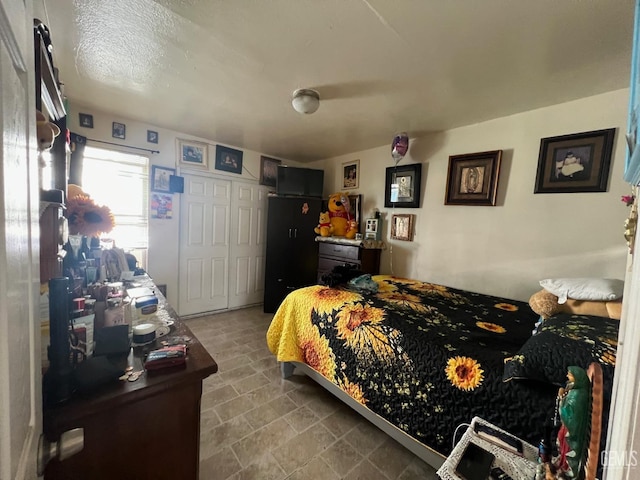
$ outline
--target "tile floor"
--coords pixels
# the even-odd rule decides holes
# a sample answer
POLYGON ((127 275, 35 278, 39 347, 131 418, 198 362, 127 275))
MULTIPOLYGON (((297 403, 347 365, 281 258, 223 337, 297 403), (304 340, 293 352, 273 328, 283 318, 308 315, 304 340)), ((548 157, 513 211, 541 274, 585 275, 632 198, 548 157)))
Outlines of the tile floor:
POLYGON ((187 324, 217 362, 220 371, 204 381, 201 415, 200 479, 205 480, 264 480, 324 480, 347 479, 352 480, 437 479, 436 471, 306 377, 296 375, 293 380, 283 380, 275 358, 267 349, 265 336, 272 314, 263 314, 261 306, 186 320, 187 324))

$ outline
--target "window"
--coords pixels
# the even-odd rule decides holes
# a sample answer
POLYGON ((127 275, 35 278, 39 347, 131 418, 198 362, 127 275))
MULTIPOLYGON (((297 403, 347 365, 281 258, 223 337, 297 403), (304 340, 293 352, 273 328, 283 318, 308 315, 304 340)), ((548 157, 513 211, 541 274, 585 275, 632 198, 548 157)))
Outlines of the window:
POLYGON ((115 220, 115 227, 111 232, 101 236, 113 240, 116 246, 134 254, 138 260, 142 268, 146 268, 146 256, 148 245, 148 216, 149 206, 148 167, 149 161, 147 157, 86 146, 84 153, 82 181, 82 188, 98 205, 107 205, 111 210, 115 220))

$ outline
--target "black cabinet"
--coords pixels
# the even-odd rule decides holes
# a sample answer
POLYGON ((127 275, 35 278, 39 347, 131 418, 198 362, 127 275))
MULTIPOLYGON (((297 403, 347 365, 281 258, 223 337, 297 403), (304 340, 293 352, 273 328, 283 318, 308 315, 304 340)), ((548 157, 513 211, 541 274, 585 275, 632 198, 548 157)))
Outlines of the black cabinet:
POLYGON ((335 266, 351 265, 365 273, 373 275, 379 274, 381 249, 373 248, 363 248, 362 246, 350 244, 342 244, 331 242, 322 242, 319 246, 319 263, 317 277, 318 283, 322 283, 322 277, 332 271, 335 266))
POLYGON ((314 230, 318 223, 322 200, 318 198, 304 197, 274 197, 268 198, 266 261, 265 268, 264 312, 274 313, 286 295, 297 288, 315 284, 318 266, 318 245, 315 241, 316 234, 314 230))

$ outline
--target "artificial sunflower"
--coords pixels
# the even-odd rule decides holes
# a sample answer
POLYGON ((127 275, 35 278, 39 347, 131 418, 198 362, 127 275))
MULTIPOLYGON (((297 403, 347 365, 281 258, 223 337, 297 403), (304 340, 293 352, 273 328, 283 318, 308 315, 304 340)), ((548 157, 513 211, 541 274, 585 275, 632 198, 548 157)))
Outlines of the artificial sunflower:
POLYGON ((483 382, 483 371, 480 364, 473 358, 456 356, 448 360, 445 370, 447 377, 453 385, 462 390, 468 391, 476 388, 483 382))
POLYGON ((499 303, 494 305, 495 308, 501 309, 507 311, 513 312, 518 310, 518 307, 512 304, 506 303, 499 303))
POLYGON ((89 237, 93 237, 98 236, 103 233, 107 233, 111 231, 115 225, 115 221, 110 209, 106 206, 98 206, 87 194, 79 194, 71 197, 67 200, 65 217, 67 217, 69 233, 73 235, 81 235, 89 237))
POLYGON ((501 334, 506 332, 505 328, 499 325, 493 323, 487 322, 483 322, 479 321, 475 323, 478 327, 495 333, 499 333, 501 334))

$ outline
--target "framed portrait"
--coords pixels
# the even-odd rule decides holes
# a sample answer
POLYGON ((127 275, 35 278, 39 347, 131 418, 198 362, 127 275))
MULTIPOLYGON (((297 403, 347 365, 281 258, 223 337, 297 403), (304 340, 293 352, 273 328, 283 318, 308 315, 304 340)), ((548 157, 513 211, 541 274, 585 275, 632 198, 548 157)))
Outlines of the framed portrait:
POLYGON ((168 168, 154 165, 152 165, 151 178, 151 191, 158 192, 171 193, 170 182, 171 176, 175 175, 176 170, 172 168, 168 168))
POLYGON ((216 145, 216 150, 215 169, 238 174, 241 174, 242 170, 243 153, 242 151, 219 145, 216 145))
POLYGON ((93 121, 93 117, 91 114, 79 113, 79 122, 81 127, 88 128, 94 128, 93 121))
POLYGON ((392 214, 391 231, 391 238, 393 239, 407 241, 412 241, 414 225, 414 214, 392 214))
POLYGON ((112 137, 114 138, 125 139, 126 137, 126 125, 122 123, 116 122, 112 122, 112 137))
POLYGON ((260 161, 260 171, 259 184, 269 186, 275 188, 277 179, 277 166, 283 162, 277 159, 271 158, 265 156, 261 156, 260 161))
POLYGON ((491 151, 459 155, 450 156, 449 161, 445 201, 445 205, 470 205, 495 206, 496 202, 502 150, 491 151))
POLYGON ((359 188, 359 178, 360 168, 359 170, 360 160, 353 160, 355 161, 346 162, 342 163, 342 174, 343 180, 342 185, 342 189, 355 189, 359 188))
POLYGON ((420 204, 421 176, 421 171, 422 163, 401 166, 389 167, 386 170, 385 193, 385 207, 419 208, 420 204))
POLYGON ((178 164, 185 167, 190 167, 204 169, 208 169, 208 162, 207 155, 208 147, 206 143, 198 142, 189 140, 179 139, 177 140, 178 160, 178 164))
POLYGON ((147 130, 147 142, 151 143, 158 144, 159 138, 158 132, 149 130, 147 130))
POLYGON ((534 193, 606 192, 607 188, 615 132, 615 128, 545 138, 541 139, 540 148, 534 193))

